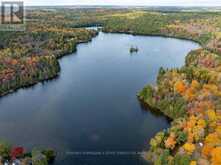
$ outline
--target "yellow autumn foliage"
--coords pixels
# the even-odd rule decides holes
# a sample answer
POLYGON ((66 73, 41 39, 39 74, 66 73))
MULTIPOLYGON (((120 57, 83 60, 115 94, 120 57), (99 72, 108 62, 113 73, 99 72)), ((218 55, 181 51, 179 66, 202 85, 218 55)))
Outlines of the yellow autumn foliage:
MULTIPOLYGON (((220 90, 219 89, 217 85, 213 84, 205 84, 203 87, 204 91, 212 94, 216 96, 221 96, 220 90)), ((217 79, 217 74, 216 77, 213 73, 214 77, 213 79, 217 79)), ((215 82, 217 81, 215 80, 213 81, 215 82)), ((210 80, 212 81, 214 80, 210 80)))
POLYGON ((200 119, 197 121, 197 125, 202 128, 205 128, 206 127, 206 123, 205 120, 201 119, 200 119))
POLYGON ((202 87, 205 89, 215 94, 216 92, 217 94, 218 88, 215 84, 214 84, 206 84, 202 87))
POLYGON ((196 161, 192 161, 191 160, 190 165, 197 165, 196 161))
POLYGON ((197 122, 197 117, 196 117, 193 115, 189 117, 188 126, 191 127, 195 126, 197 122))
POLYGON ((214 110, 213 109, 209 109, 207 112, 208 117, 210 121, 215 121, 216 119, 216 114, 214 110))
POLYGON ((214 133, 210 133, 205 139, 205 144, 208 144, 212 146, 219 145, 221 144, 221 139, 215 131, 214 133))
POLYGON ((190 143, 185 143, 183 146, 184 150, 188 153, 186 154, 190 154, 191 155, 194 151, 196 148, 194 144, 190 143))
POLYGON ((220 138, 221 136, 221 126, 217 126, 216 128, 216 132, 220 138))

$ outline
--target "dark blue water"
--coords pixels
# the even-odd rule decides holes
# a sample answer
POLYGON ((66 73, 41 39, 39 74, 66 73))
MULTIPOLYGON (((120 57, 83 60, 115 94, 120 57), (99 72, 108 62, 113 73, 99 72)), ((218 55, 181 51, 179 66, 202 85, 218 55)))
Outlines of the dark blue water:
POLYGON ((198 48, 198 44, 188 41, 168 38, 136 36, 120 34, 107 34, 100 32, 98 36, 90 43, 78 45, 78 52, 60 59, 61 70, 60 77, 52 81, 38 84, 30 88, 22 89, 15 93, 7 96, 0 99, 0 137, 7 139, 16 145, 22 145, 28 148, 38 146, 51 147, 57 150, 59 154, 56 164, 68 165, 72 164, 77 165, 124 165, 146 164, 135 152, 139 152, 148 147, 148 141, 159 131, 169 126, 168 121, 162 116, 157 116, 143 109, 136 97, 136 93, 143 88, 145 84, 155 82, 159 67, 181 67, 184 63, 184 57, 190 50, 198 48), (132 46, 138 46, 139 50, 138 54, 130 54, 128 49, 132 46), (96 153, 81 153, 83 152, 98 152, 96 153))

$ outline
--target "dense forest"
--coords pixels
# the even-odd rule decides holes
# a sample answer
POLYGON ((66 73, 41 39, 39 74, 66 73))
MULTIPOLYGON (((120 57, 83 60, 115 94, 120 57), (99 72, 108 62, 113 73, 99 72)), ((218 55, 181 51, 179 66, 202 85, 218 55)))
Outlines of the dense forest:
POLYGON ((188 39, 195 41, 201 44, 202 48, 191 52, 187 55, 185 65, 181 68, 176 68, 172 69, 160 68, 156 86, 148 85, 141 91, 138 94, 139 99, 153 109, 162 112, 173 120, 171 127, 158 133, 150 142, 151 147, 145 156, 146 159, 152 162, 156 165, 210 165, 221 165, 221 159, 221 85, 220 87, 221 75, 221 13, 215 12, 167 12, 148 11, 144 9, 104 9, 100 8, 94 9, 49 9, 27 10, 27 23, 26 31, 22 32, 1 32, 0 45, 0 95, 4 95, 16 89, 34 84, 40 81, 53 78, 58 75, 60 68, 57 59, 76 50, 76 44, 89 41, 98 33, 93 30, 87 30, 82 27, 91 26, 103 26, 103 32, 127 33, 138 35, 156 35, 188 39))
MULTIPOLYGON (((56 21, 50 23, 47 19, 53 17, 48 14, 48 16, 44 16, 43 11, 42 15, 40 11, 38 16, 38 14, 33 13, 33 19, 28 19, 25 32, 1 32, 0 45, 0 95, 4 95, 10 92, 21 87, 25 87, 36 83, 40 81, 49 79, 53 78, 57 76, 60 70, 59 64, 57 59, 64 55, 69 54, 76 51, 76 46, 78 43, 87 42, 91 40, 97 33, 96 31, 57 26, 55 25, 56 21), (42 17, 46 19, 46 20, 42 20, 42 17)), ((28 18, 30 17, 28 14, 28 18)))

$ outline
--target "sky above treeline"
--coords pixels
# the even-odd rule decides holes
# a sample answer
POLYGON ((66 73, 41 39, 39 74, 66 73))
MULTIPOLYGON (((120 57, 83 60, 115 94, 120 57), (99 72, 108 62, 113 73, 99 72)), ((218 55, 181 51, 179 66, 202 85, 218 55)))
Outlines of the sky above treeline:
POLYGON ((26 6, 27 5, 38 5, 42 6, 47 5, 45 6, 64 5, 107 5, 134 6, 144 6, 142 5, 149 6, 221 6, 221 0, 24 0, 26 6))

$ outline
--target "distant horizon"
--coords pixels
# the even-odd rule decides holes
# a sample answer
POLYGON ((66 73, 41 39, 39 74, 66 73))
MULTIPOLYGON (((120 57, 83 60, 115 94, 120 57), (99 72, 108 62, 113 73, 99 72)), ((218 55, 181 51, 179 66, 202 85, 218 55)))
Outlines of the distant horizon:
POLYGON ((221 7, 221 5, 211 6, 213 5, 208 6, 210 5, 205 6, 207 5, 198 6, 200 5, 193 6, 195 5, 189 6, 182 5, 184 6, 178 5, 150 5, 152 6, 148 5, 107 5, 109 4, 105 5, 106 4, 102 5, 92 5, 90 4, 86 5, 88 4, 78 5, 66 5, 58 4, 56 5, 24 5, 27 7, 85 7, 83 6, 87 7, 91 7, 89 6, 94 7, 176 7, 185 8, 189 8, 193 7, 196 8, 209 7, 207 8, 213 7, 211 8, 221 7))
MULTIPOLYGON (((17 1, 22 1, 26 7, 89 7, 93 6, 98 7, 141 7, 143 8, 148 7, 146 8, 155 7, 174 7, 189 8, 193 7, 202 8, 217 8, 221 7, 221 1, 217 3, 217 0, 136 0, 134 3, 134 0, 120 0, 122 1, 116 0, 65 0, 61 1, 57 0, 19 0, 17 1)), ((15 0, 0 0, 0 2, 5 1, 11 1, 13 2, 15 0)))
MULTIPOLYGON (((61 1, 57 0, 23 0, 26 6, 51 6, 53 3, 53 6, 148 6, 146 7, 153 6, 176 6, 180 7, 179 6, 185 7, 183 6, 192 7, 214 7, 221 6, 221 1, 213 0, 135 0, 137 1, 131 0, 120 0, 122 1, 116 0, 65 0, 61 1)), ((15 1, 13 0, 5 0, 8 1, 15 1)), ((1 1, 3 1, 4 0, 0 0, 1 1)))

